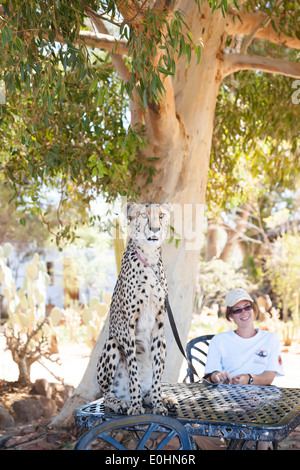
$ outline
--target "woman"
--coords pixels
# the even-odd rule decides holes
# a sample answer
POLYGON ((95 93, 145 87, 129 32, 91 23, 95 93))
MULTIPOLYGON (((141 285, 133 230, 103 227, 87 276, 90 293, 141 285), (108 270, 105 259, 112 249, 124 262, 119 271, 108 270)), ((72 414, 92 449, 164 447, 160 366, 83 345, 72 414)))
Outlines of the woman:
MULTIPOLYGON (((223 332, 214 336, 210 342, 205 370, 206 374, 204 378, 213 383, 239 385, 270 385, 276 376, 283 375, 283 370, 279 339, 275 333, 254 328, 254 322, 258 309, 250 295, 243 289, 235 289, 228 292, 225 299, 227 320, 234 321, 237 328, 233 331, 223 332)), ((225 450, 228 443, 225 439, 211 438, 194 436, 194 440, 201 450, 225 450)), ((267 450, 270 444, 266 442, 262 442, 258 444, 260 450, 267 450)))
POLYGON ((217 334, 212 338, 209 348, 205 370, 206 375, 203 377, 213 383, 229 383, 235 385, 245 385, 249 384, 260 385, 270 385, 276 376, 283 375, 283 369, 281 356, 279 339, 275 333, 263 330, 255 329, 254 324, 258 309, 250 295, 243 289, 234 289, 227 293, 225 300, 226 308, 226 317, 229 321, 233 320, 237 327, 234 331, 230 331, 217 334))

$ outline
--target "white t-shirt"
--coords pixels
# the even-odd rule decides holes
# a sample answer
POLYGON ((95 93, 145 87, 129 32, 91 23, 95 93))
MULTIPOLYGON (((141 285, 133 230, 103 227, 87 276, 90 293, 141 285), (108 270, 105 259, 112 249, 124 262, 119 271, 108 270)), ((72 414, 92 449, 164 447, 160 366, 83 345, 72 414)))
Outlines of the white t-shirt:
POLYGON ((250 338, 242 338, 233 331, 223 332, 215 335, 210 342, 205 370, 205 373, 210 373, 214 371, 227 371, 231 377, 239 374, 246 373, 257 375, 264 373, 266 371, 272 371, 276 372, 276 376, 284 375, 281 356, 279 337, 275 333, 263 330, 257 330, 256 335, 250 338))

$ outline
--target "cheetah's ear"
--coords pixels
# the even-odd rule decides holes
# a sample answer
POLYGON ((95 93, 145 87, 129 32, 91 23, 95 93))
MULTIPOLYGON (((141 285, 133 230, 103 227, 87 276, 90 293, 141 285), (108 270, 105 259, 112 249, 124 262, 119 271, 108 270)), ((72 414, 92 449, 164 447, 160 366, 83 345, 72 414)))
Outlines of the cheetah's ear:
POLYGON ((169 202, 168 203, 164 203, 162 204, 162 208, 168 212, 171 213, 173 209, 173 204, 169 202))
POLYGON ((123 212, 126 218, 130 221, 132 220, 132 214, 134 207, 136 204, 133 202, 127 202, 123 207, 123 212))

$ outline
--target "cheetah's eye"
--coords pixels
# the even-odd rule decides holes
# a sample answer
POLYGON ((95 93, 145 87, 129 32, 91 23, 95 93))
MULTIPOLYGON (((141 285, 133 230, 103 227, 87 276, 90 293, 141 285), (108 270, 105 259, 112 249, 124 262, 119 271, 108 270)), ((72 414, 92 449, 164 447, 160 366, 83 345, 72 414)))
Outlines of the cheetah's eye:
POLYGON ((159 216, 160 220, 161 219, 163 218, 165 214, 164 213, 160 213, 159 216))

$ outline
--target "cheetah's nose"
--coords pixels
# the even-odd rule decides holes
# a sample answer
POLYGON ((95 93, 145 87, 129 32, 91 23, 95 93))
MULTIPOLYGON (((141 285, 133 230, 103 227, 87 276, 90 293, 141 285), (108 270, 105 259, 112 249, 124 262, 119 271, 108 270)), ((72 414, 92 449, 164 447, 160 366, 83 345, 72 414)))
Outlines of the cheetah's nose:
POLYGON ((159 227, 150 227, 150 230, 154 233, 158 232, 160 229, 159 227))

